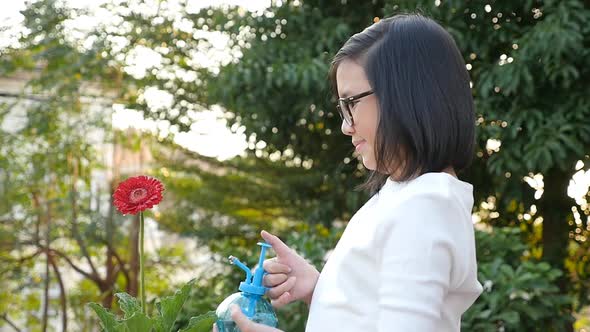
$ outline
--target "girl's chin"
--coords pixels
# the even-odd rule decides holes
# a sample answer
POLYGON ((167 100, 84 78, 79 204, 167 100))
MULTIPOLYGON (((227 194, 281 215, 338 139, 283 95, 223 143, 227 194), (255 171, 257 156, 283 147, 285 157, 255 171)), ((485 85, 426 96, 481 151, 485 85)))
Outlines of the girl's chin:
POLYGON ((376 168, 376 162, 371 157, 371 159, 364 157, 366 156, 361 156, 362 158, 362 162, 365 168, 366 168, 369 170, 375 170, 376 168))

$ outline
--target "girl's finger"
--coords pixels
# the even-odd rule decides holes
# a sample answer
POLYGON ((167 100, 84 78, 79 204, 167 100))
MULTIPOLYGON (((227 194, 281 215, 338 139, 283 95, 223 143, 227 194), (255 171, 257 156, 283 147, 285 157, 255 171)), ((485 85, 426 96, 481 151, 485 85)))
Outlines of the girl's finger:
POLYGON ((265 260, 263 263, 263 268, 266 272, 271 273, 289 273, 291 272, 291 268, 287 265, 279 263, 273 258, 274 259, 265 260))
POLYGON ((285 282, 288 278, 287 274, 284 274, 280 273, 278 274, 268 274, 263 277, 263 285, 266 287, 275 287, 284 282, 285 282))
POLYGON ((272 300, 271 301, 271 305, 276 308, 280 308, 281 307, 292 302, 292 298, 290 293, 288 292, 284 292, 278 299, 272 300))
POLYGON ((297 278, 293 276, 288 278, 285 282, 275 287, 271 288, 267 291, 267 295, 272 299, 275 299, 281 296, 282 294, 291 290, 295 284, 297 278))

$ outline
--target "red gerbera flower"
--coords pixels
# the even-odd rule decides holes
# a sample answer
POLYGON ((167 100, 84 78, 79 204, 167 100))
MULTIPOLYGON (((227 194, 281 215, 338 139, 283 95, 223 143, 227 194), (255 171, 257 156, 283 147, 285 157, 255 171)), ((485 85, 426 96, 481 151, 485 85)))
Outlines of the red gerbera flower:
POLYGON ((136 214, 157 205, 163 198, 162 193, 164 189, 163 184, 158 180, 154 178, 146 176, 139 176, 135 177, 131 177, 119 184, 113 196, 114 200, 114 204, 122 214, 136 214))

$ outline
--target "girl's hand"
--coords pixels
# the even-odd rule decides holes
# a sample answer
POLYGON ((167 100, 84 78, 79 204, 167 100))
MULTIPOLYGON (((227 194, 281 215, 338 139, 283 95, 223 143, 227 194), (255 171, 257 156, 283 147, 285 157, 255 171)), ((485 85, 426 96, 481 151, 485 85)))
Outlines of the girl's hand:
POLYGON ((265 231, 261 231, 261 235, 265 241, 271 245, 276 253, 276 257, 264 261, 263 268, 269 273, 263 277, 263 285, 270 288, 266 293, 269 297, 273 306, 277 308, 297 300, 302 300, 309 305, 319 276, 318 270, 285 244, 277 237, 265 231))
MULTIPOLYGON (((265 325, 254 322, 250 320, 245 316, 237 305, 234 304, 230 306, 232 320, 234 321, 241 332, 284 332, 280 330, 266 325, 265 325)), ((219 332, 215 323, 213 326, 213 332, 219 332)))

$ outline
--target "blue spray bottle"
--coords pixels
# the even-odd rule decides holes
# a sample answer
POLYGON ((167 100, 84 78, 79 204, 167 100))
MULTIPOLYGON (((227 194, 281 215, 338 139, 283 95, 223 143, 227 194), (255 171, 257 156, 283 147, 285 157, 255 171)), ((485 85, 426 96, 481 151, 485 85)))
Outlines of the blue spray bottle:
POLYGON ((257 244, 261 247, 261 251, 258 264, 253 276, 248 267, 235 257, 229 256, 230 263, 237 266, 246 272, 246 279, 240 283, 239 288, 240 292, 232 294, 228 297, 217 307, 216 312, 217 319, 216 324, 219 332, 241 332, 231 318, 230 305, 237 304, 245 315, 252 321, 274 327, 278 326, 278 321, 275 313, 271 305, 263 296, 267 288, 261 285, 263 277, 266 273, 262 267, 267 248, 272 246, 266 243, 260 242, 257 244))

